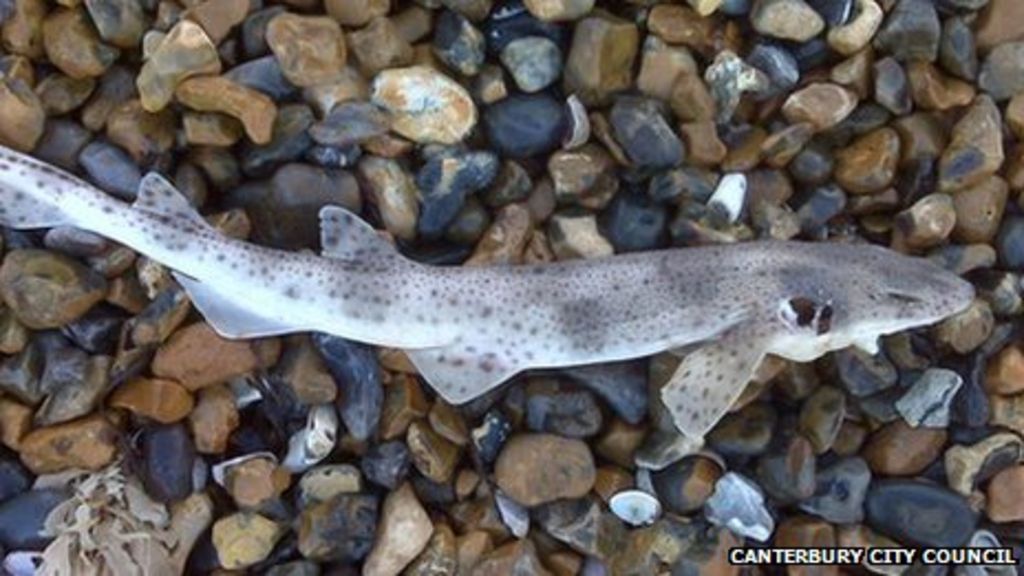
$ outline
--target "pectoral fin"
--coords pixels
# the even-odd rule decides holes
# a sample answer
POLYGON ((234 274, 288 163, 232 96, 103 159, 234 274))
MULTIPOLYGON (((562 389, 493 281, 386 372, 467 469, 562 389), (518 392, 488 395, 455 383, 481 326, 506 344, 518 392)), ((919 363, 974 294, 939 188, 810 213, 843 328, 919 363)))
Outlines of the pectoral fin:
POLYGON ((694 350, 685 357, 669 381, 662 390, 662 399, 672 416, 676 427, 688 437, 700 438, 722 418, 742 392, 751 379, 767 352, 767 343, 762 339, 743 338, 742 330, 736 329, 727 332, 717 339, 694 350))
POLYGON ((459 405, 480 396, 495 388, 523 369, 499 352, 500 347, 491 346, 484 342, 478 342, 471 346, 456 344, 446 346, 405 351, 409 358, 419 371, 422 377, 449 403, 459 405))
POLYGON ((241 338, 257 338, 274 336, 298 332, 308 329, 288 322, 282 318, 262 316, 236 302, 239 295, 229 296, 220 293, 208 285, 176 272, 171 273, 185 290, 191 301, 217 333, 226 338, 234 339, 241 338))

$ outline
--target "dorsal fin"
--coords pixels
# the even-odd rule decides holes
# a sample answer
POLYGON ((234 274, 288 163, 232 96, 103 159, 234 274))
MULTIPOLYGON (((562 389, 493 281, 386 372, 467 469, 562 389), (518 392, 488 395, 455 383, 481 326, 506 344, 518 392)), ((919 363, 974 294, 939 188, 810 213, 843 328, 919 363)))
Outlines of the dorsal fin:
POLYGON ((137 197, 133 204, 134 208, 161 215, 187 220, 198 225, 209 226, 198 212, 189 202, 185 196, 161 175, 155 172, 149 172, 143 178, 139 186, 137 197))
POLYGON ((347 260, 363 260, 369 258, 376 258, 398 256, 395 248, 379 235, 375 229, 347 209, 329 204, 319 211, 322 254, 326 257, 347 260))

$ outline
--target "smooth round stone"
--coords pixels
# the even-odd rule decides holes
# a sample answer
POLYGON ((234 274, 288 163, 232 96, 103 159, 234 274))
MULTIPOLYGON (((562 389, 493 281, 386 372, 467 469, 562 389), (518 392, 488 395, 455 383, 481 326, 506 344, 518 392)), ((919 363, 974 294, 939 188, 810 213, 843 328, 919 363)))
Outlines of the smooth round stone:
POLYGON ((1003 44, 996 47, 987 56, 982 66, 978 79, 978 84, 981 89, 987 92, 997 101, 1007 100, 1016 94, 1024 91, 1024 41, 1003 44))
POLYGON ((633 63, 641 46, 638 28, 634 22, 613 16, 607 13, 596 13, 577 22, 574 27, 572 44, 565 63, 563 88, 566 93, 575 94, 586 106, 605 105, 614 94, 627 89, 633 85, 633 63))
POLYGON ((121 385, 109 396, 108 405, 125 409, 137 415, 151 419, 164 424, 172 423, 183 419, 191 412, 194 406, 192 395, 179 384, 170 380, 138 378, 121 385))
POLYGON ((608 504, 612 512, 623 521, 632 526, 645 526, 653 524, 661 514, 661 505, 657 498, 646 492, 639 490, 628 490, 614 494, 608 504))
POLYGON ((96 140, 84 147, 78 157, 79 164, 99 187, 123 200, 134 200, 142 175, 141 171, 129 155, 125 151, 102 140, 96 140))
POLYGON ((989 483, 987 491, 987 499, 986 514, 990 520, 1001 523, 1010 522, 1018 522, 1024 520, 1024 505, 1019 497, 1024 481, 1024 466, 1017 465, 1008 467, 995 475, 989 483))
POLYGON ((887 128, 882 128, 862 136, 836 154, 836 162, 835 179, 845 190, 853 194, 867 194, 881 191, 891 184, 896 175, 900 152, 900 139, 897 131, 887 128))
POLYGON ((66 170, 75 170, 78 165, 78 156, 82 150, 92 138, 92 134, 78 123, 63 119, 51 118, 46 123, 45 129, 32 153, 36 157, 43 161, 57 166, 66 170))
POLYGON ((635 97, 621 97, 616 100, 609 115, 609 119, 616 139, 636 168, 652 171, 659 171, 671 168, 679 164, 682 160, 684 152, 683 144, 664 118, 657 102, 650 99, 635 97))
POLYGON ((934 246, 945 240, 956 226, 956 213, 953 201, 948 194, 931 194, 919 200, 906 210, 898 214, 894 223, 902 241, 912 248, 926 248, 934 246))
POLYGON ((871 40, 875 35, 884 18, 884 12, 875 0, 857 0, 853 18, 844 24, 831 27, 827 36, 828 44, 843 56, 853 56, 862 50, 871 40))
POLYGON ((39 250, 17 250, 7 254, 0 269, 0 296, 21 323, 32 329, 45 329, 63 326, 81 317, 107 294, 107 284, 104 278, 76 261, 56 253, 39 250))
POLYGON ((754 4, 750 17, 753 27, 761 34, 781 39, 805 42, 821 33, 824 29, 826 24, 821 15, 803 0, 760 0, 754 4))
POLYGON ((576 388, 571 385, 565 385, 556 380, 548 379, 537 379, 530 382, 526 389, 526 427, 535 432, 547 432, 570 438, 586 438, 596 435, 600 430, 603 421, 600 408, 593 396, 589 391, 576 388))
POLYGON ((192 475, 195 450, 187 429, 182 424, 157 426, 144 431, 142 438, 142 449, 144 464, 142 479, 147 492, 151 497, 160 502, 169 503, 183 499, 191 493, 193 488, 192 475))
POLYGON ((524 92, 531 93, 540 91, 551 85, 560 77, 562 69, 562 55, 558 45, 546 37, 538 36, 531 36, 511 41, 501 52, 500 58, 502 63, 512 76, 518 88, 524 92))
POLYGON ((969 24, 961 17, 950 17, 945 20, 940 44, 939 61, 945 71, 964 80, 973 81, 977 76, 979 65, 974 33, 969 24))
POLYGON ((916 59, 935 61, 938 55, 941 32, 941 24, 932 0, 899 0, 889 14, 874 40, 875 47, 904 62, 916 59))
POLYGON ((42 550, 54 538, 45 531, 45 521, 50 512, 70 496, 63 490, 52 488, 24 492, 0 505, 0 545, 7 549, 26 550, 42 550))
POLYGON ((836 524, 850 524, 862 522, 864 512, 863 507, 872 476, 869 468, 863 459, 854 457, 842 459, 827 467, 820 470, 817 475, 814 495, 799 504, 801 509, 836 524))
POLYGON ((404 443, 399 441, 393 441, 374 445, 364 454, 360 462, 361 469, 366 478, 371 482, 393 490, 407 477, 410 466, 410 457, 408 449, 404 443))
POLYGON ((102 43, 86 11, 82 9, 66 9, 60 8, 50 13, 42 23, 43 45, 50 63, 72 78, 99 77, 121 54, 118 49, 102 43))
POLYGON ((974 531, 978 520, 978 514, 970 506, 965 498, 941 486, 914 480, 886 480, 875 483, 869 491, 865 503, 867 526, 906 545, 929 547, 952 547, 965 545, 974 531))
POLYGON ((912 428, 902 420, 896 420, 875 432, 868 441, 862 452, 863 456, 873 471, 882 475, 908 476, 921 473, 940 456, 948 436, 944 429, 912 428))
POLYGON ((668 214, 665 207, 643 195, 620 193, 615 196, 608 208, 601 216, 601 223, 605 232, 605 236, 615 248, 616 253, 652 250, 664 246, 667 238, 666 229, 668 214))
POLYGON ((504 446, 495 465, 496 484, 511 498, 524 506, 533 506, 564 498, 578 498, 587 494, 594 485, 596 471, 593 458, 587 445, 581 441, 548 434, 521 434, 511 438, 504 446))
POLYGON ((820 82, 811 84, 798 91, 791 94, 786 100, 781 111, 790 123, 809 122, 819 130, 824 130, 835 126, 848 117, 857 106, 858 101, 855 95, 845 88, 831 83, 820 82))
POLYGON ((569 37, 569 29, 563 25, 557 23, 542 21, 529 12, 522 0, 506 0, 497 4, 483 24, 483 31, 486 38, 488 51, 494 55, 499 55, 508 44, 518 39, 533 36, 545 37, 554 42, 561 49, 567 45, 569 37))
POLYGON ((472 76, 478 74, 485 58, 485 42, 483 34, 463 16, 457 12, 450 10, 444 10, 436 20, 433 36, 433 49, 438 58, 452 69, 464 76, 472 76))
POLYGON ((371 101, 392 114, 392 130, 419 143, 455 144, 463 139, 477 123, 477 110, 467 91, 453 80, 433 69, 423 66, 413 66, 406 68, 396 68, 383 71, 374 79, 371 91, 371 101))
POLYGON ((502 157, 517 158, 526 158, 550 152, 559 147, 562 139, 568 127, 567 113, 562 103, 545 93, 533 95, 515 95, 504 99, 486 108, 483 114, 483 123, 491 145, 502 157))

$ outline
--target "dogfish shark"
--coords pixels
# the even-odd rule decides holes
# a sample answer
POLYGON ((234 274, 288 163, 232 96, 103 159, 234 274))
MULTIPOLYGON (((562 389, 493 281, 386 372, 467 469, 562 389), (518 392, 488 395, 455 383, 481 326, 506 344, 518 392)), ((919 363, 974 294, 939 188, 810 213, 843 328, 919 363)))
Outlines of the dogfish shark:
POLYGON ((931 324, 966 308, 975 296, 971 284, 930 262, 874 246, 820 242, 764 241, 664 250, 537 265, 478 267, 435 267, 405 258, 370 225, 342 207, 328 206, 320 211, 322 255, 276 250, 229 238, 212 228, 180 192, 156 172, 144 176, 133 204, 122 202, 66 172, 10 149, 0 149, 0 225, 17 229, 75 226, 118 242, 167 266, 209 324, 226 339, 255 338, 316 330, 365 343, 404 349, 425 380, 449 403, 460 404, 479 397, 524 370, 558 368, 631 359, 684 348, 688 351, 660 395, 680 432, 699 439, 728 411, 767 354, 803 363, 851 345, 876 353, 880 336, 931 324))

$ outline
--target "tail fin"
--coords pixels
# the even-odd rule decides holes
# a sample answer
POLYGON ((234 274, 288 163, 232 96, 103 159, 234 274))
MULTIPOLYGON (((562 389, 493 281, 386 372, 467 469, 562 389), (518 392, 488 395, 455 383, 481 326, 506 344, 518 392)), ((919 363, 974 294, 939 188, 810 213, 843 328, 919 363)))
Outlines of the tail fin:
POLYGON ((11 228, 20 229, 46 228, 64 225, 74 225, 74 216, 62 208, 62 199, 71 189, 87 185, 80 180, 58 169, 8 148, 0 146, 0 225, 11 228))

